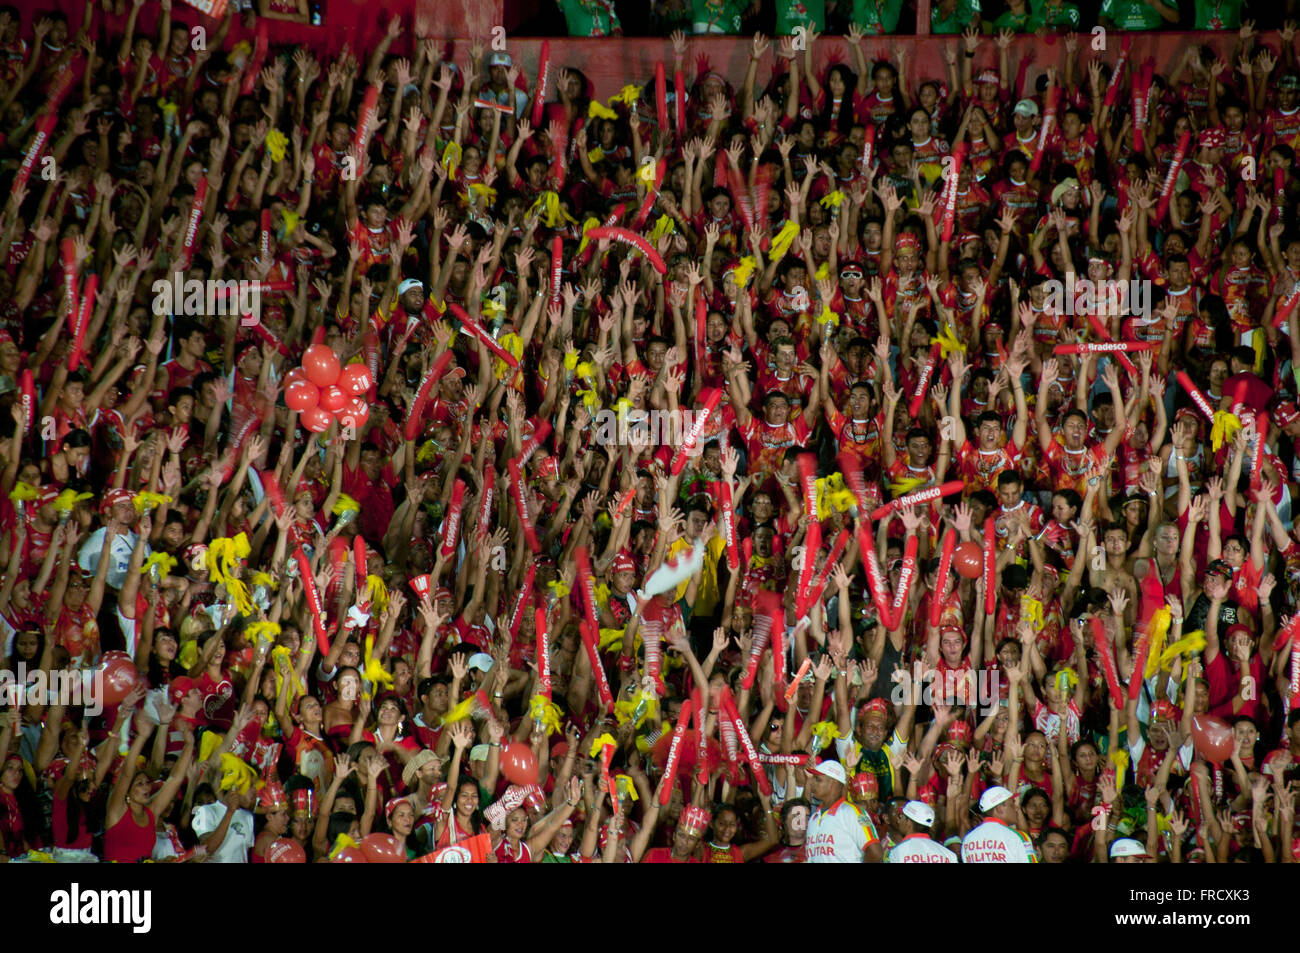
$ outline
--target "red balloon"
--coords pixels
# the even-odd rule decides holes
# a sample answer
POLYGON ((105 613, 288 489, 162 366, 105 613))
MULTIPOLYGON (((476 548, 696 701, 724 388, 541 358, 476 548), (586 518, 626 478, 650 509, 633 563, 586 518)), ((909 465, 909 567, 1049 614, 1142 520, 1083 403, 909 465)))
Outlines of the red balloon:
POLYGON ((286 388, 296 381, 307 381, 306 371, 300 366, 292 368, 285 376, 284 381, 286 388))
POLYGON ((367 857, 360 848, 348 846, 342 849, 332 860, 333 863, 370 863, 367 857))
POLYGON ((367 423, 369 414, 369 405, 363 397, 353 397, 348 399, 344 406, 337 414, 337 418, 344 427, 350 426, 358 430, 367 423))
POLYGON ((129 654, 123 651, 112 651, 104 654, 102 659, 103 679, 103 704, 108 705, 118 705, 131 692, 141 677, 136 665, 129 654))
POLYGON ((333 415, 317 405, 300 414, 300 420, 305 429, 315 433, 321 433, 327 430, 334 419, 333 415))
POLYGON ((1195 715, 1192 720, 1192 736, 1194 747, 1208 761, 1216 763, 1225 763, 1231 759, 1235 749, 1233 729, 1221 719, 1207 715, 1195 715))
POLYGON ((293 839, 282 837, 275 841, 266 851, 266 863, 306 863, 306 855, 301 845, 293 839))
POLYGON ((302 364, 308 378, 311 382, 322 388, 334 385, 339 376, 341 368, 338 358, 330 348, 322 343, 310 347, 304 352, 302 364))
POLYGON ((406 863, 405 850, 391 834, 373 833, 364 838, 361 842, 360 849, 368 863, 406 863))
POLYGON ((332 385, 321 389, 319 406, 332 413, 336 413, 344 407, 349 397, 339 387, 332 385))
POLYGON ((301 413, 318 406, 320 399, 320 390, 315 384, 303 379, 290 383, 285 390, 285 403, 290 409, 301 413))
MULTIPOLYGON (((694 770, 698 757, 697 733, 692 729, 687 729, 684 733, 679 749, 678 766, 678 778, 694 770)), ((672 737, 672 731, 665 731, 653 747, 651 753, 652 759, 657 767, 662 769, 666 764, 672 737)), ((711 772, 722 764, 722 751, 716 739, 709 739, 707 743, 707 761, 711 772)))
POLYGON ((522 785, 538 784, 538 766, 535 754, 527 744, 517 741, 505 746, 501 753, 499 765, 501 773, 512 783, 522 785))
POLYGON ((336 384, 347 394, 355 396, 366 393, 373 386, 373 381, 366 366, 361 363, 351 363, 342 369, 336 384))
POLYGON ((984 556, 983 550, 977 542, 967 540, 958 544, 953 551, 952 566, 962 577, 969 579, 979 579, 983 572, 984 556))

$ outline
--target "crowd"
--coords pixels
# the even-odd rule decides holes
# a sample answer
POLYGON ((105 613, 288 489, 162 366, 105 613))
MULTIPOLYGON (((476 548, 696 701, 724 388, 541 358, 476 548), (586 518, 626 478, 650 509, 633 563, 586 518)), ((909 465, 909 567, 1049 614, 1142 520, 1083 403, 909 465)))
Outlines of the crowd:
POLYGON ((0 9, 4 82, 0 296, 0 559, 5 691, 0 717, 0 856, 11 861, 310 862, 439 859, 450 849, 495 862, 1292 862, 1300 749, 1300 537, 1296 531, 1300 109, 1292 30, 1266 44, 1247 25, 1230 60, 1196 44, 1158 73, 1071 36, 1025 63, 973 30, 945 46, 946 76, 918 76, 903 59, 867 61, 857 27, 844 38, 754 39, 741 83, 706 67, 682 82, 691 41, 676 34, 664 77, 601 102, 577 64, 551 64, 542 91, 505 52, 419 40, 400 58, 398 18, 377 47, 321 62, 309 50, 222 45, 234 8, 200 51, 167 0, 155 35, 138 29, 139 0, 121 11, 88 10, 88 28, 0 9), (84 673, 94 699, 39 692, 60 673, 84 673))

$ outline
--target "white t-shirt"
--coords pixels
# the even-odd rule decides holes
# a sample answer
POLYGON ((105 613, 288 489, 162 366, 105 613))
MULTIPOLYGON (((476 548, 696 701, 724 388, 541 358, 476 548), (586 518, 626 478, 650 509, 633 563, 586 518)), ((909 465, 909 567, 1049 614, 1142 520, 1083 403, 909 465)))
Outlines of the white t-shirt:
POLYGON ((840 800, 828 808, 816 811, 809 819, 805 841, 806 863, 862 863, 865 848, 876 842, 878 838, 870 817, 847 800, 840 800))
MULTIPOLYGON (((250 812, 242 808, 236 810, 225 837, 216 851, 208 856, 208 863, 248 863, 248 853, 254 843, 254 818, 250 812)), ((220 825, 226 814, 227 806, 219 801, 193 809, 192 830, 202 839, 214 832, 220 825)))
POLYGON ((958 858, 956 854, 934 841, 924 833, 915 833, 905 837, 888 852, 887 859, 888 863, 958 863, 958 858))
POLYGON ((991 818, 968 832, 962 842, 961 855, 963 863, 982 863, 993 864, 1016 863, 1037 863, 1037 855, 1027 835, 995 818, 991 818))

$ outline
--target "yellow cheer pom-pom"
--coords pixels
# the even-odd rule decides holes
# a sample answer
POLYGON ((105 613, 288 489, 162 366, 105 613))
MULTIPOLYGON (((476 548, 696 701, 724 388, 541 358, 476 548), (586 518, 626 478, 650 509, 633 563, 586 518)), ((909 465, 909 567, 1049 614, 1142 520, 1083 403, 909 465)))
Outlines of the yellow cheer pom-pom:
POLYGON ((280 162, 284 160, 289 139, 280 130, 273 128, 266 134, 265 145, 273 161, 280 162))

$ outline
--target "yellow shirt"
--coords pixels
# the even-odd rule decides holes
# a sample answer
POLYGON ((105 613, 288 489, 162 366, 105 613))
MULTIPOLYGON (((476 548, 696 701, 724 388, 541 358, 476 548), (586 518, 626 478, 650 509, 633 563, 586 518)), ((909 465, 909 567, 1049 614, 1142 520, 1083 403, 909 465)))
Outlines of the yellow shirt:
MULTIPOLYGON (((710 616, 720 601, 721 596, 718 583, 718 563, 725 549, 725 541, 720 533, 714 535, 705 548, 701 579, 691 617, 710 616)), ((692 548, 693 544, 683 537, 674 542, 668 551, 668 558, 671 559, 692 548)), ((675 601, 683 598, 689 584, 689 579, 680 584, 674 596, 675 601)))

